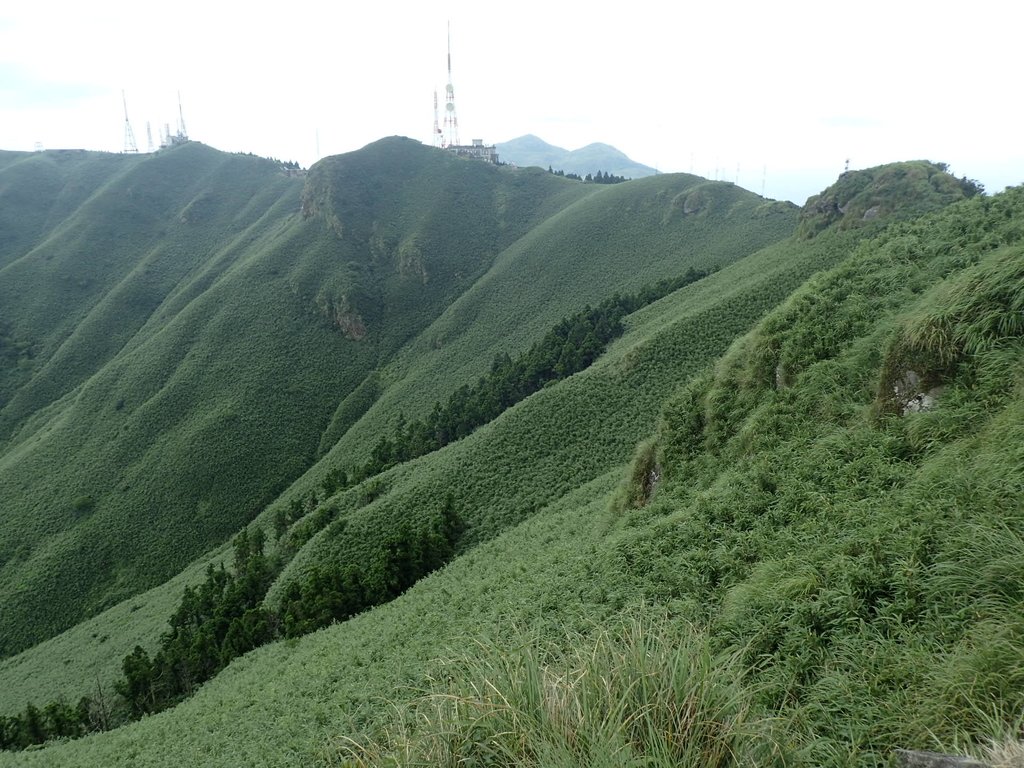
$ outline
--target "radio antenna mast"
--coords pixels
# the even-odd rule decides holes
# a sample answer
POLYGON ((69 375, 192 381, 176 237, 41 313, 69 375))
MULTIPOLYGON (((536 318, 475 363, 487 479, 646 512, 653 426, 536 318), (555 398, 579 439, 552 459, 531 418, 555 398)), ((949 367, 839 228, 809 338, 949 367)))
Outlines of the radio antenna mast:
POLYGON ((123 153, 137 153, 138 151, 133 131, 129 121, 125 93, 122 89, 122 99, 123 103, 125 120, 124 141, 123 153))
POLYGON ((178 135, 179 142, 184 142, 188 141, 188 136, 183 115, 180 91, 178 91, 179 112, 178 135))
POLYGON ((456 114, 452 76, 450 44, 450 21, 448 24, 448 54, 447 58, 448 70, 448 81, 446 87, 446 115, 444 121, 444 128, 446 135, 446 142, 442 140, 442 146, 456 146, 459 144, 458 133, 458 123, 456 114))

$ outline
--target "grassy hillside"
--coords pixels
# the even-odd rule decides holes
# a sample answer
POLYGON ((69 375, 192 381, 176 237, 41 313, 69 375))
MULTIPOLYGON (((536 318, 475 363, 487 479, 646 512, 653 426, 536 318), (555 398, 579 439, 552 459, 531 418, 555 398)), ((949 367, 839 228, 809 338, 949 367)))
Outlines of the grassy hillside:
MULTIPOLYGON (((217 451, 227 461, 252 448, 232 445, 231 419, 242 419, 242 410, 232 410, 228 391, 245 373, 214 349, 227 349, 246 317, 221 301, 217 316, 209 310, 218 303, 206 288, 243 254, 245 241, 266 237, 272 225, 296 214, 299 186, 266 161, 222 155, 199 145, 189 145, 132 166, 101 188, 56 226, 49 238, 3 268, 2 311, 15 336, 31 340, 34 352, 32 376, 3 406, 7 440, 0 458, 0 492, 4 513, 1 577, 5 586, 3 647, 7 653, 67 625, 145 584, 147 579, 161 580, 237 525, 212 513, 224 470, 211 460, 217 451), (220 191, 229 200, 227 216, 199 216, 195 202, 219 172, 236 185, 220 191), (210 346, 196 342, 204 334, 210 346)), ((257 505, 271 489, 256 487, 231 504, 257 505)), ((264 466, 270 484, 282 482, 279 457, 264 466)), ((230 303, 243 305, 246 289, 230 303)), ((207 193, 208 206, 215 210, 217 202, 207 193)))
MULTIPOLYGON (((122 173, 133 165, 130 160, 102 153, 60 151, 45 153, 0 152, 0 270, 30 251, 50 234, 55 225, 107 182, 111 175, 122 173)), ((37 339, 13 326, 12 310, 5 310, 0 316, 0 353, 5 359, 0 368, 0 409, 30 377, 35 359, 41 352, 37 339)), ((7 421, 0 413, 0 426, 7 421)), ((1 426, 0 436, 7 431, 1 426)))
POLYGON ((630 293, 661 279, 682 274, 691 267, 705 271, 727 265, 791 233, 797 209, 788 204, 767 202, 732 185, 713 183, 678 173, 604 188, 551 217, 507 249, 484 275, 381 372, 381 393, 373 408, 338 441, 327 463, 356 461, 399 416, 418 417, 465 382, 474 381, 487 370, 497 354, 523 351, 570 310, 598 303, 615 292, 630 293))
MULTIPOLYGON (((1022 222, 1024 193, 1015 190, 888 230, 852 248, 849 233, 833 236, 846 254, 834 269, 814 277, 700 376, 676 367, 677 393, 664 404, 658 427, 631 467, 623 466, 576 488, 520 525, 469 552, 389 605, 295 642, 273 645, 247 655, 181 707, 121 730, 4 759, 22 765, 202 764, 341 765, 352 759, 401 765, 475 759, 491 764, 592 764, 596 754, 667 764, 885 765, 893 747, 965 747, 974 739, 1004 735, 1019 716, 1021 669, 1017 579, 1024 412, 1022 222), (564 704, 593 702, 584 686, 598 673, 611 682, 610 710, 583 740, 564 704), (645 733, 615 723, 621 705, 657 727, 645 733), (665 660, 657 670, 643 665, 646 658, 665 660), (644 490, 651 468, 661 480, 644 490)), ((654 346, 680 305, 671 297, 634 318, 633 330, 608 354, 607 369, 628 366, 636 350, 654 346)))
MULTIPOLYGON (((543 389, 468 438, 327 499, 283 536, 281 548, 298 551, 266 602, 277 608, 314 572, 372 573, 387 559, 393 531, 425 529, 452 512, 460 523, 459 558, 394 602, 307 638, 273 644, 238 660, 189 702, 116 732, 9 758, 27 764, 342 764, 347 757, 437 764, 440 748, 458 759, 484 759, 479 745, 501 745, 509 725, 473 685, 482 675, 511 704, 559 693, 559 667, 628 682, 633 671, 615 666, 650 631, 680 678, 644 689, 667 713, 658 728, 680 728, 674 695, 696 697, 710 718, 729 717, 729 748, 723 751, 715 729, 692 737, 686 755, 662 745, 663 764, 723 764, 758 753, 754 740, 776 745, 766 754, 808 764, 874 764, 891 745, 927 746, 930 732, 951 743, 992 726, 971 713, 995 700, 999 716, 1020 705, 1007 690, 959 699, 954 685, 918 685, 948 652, 941 634, 962 593, 988 600, 985 583, 943 582, 967 543, 929 544, 928 558, 902 526, 936 495, 923 478, 947 482, 938 498, 955 500, 910 529, 925 532, 948 515, 983 526, 1014 511, 1012 489, 1021 484, 1018 442, 996 438, 1019 427, 1020 194, 971 201, 930 219, 883 230, 881 220, 856 229, 828 228, 811 240, 789 239, 742 258, 756 222, 794 216, 788 207, 761 207, 732 188, 681 177, 622 198, 623 184, 569 206, 545 224, 559 251, 574 241, 558 233, 620 210, 670 234, 677 251, 651 237, 622 273, 615 257, 629 242, 565 261, 582 286, 566 307, 606 276, 692 263, 715 244, 696 223, 719 210, 739 252, 717 251, 724 269, 628 317, 628 332, 590 369, 543 389), (975 514, 968 482, 993 461, 982 514, 975 514), (436 709, 438 698, 409 696, 409 686, 465 702, 467 709, 436 709), (625 617, 637 617, 634 630, 611 630, 614 642, 586 639, 625 617), (590 670, 570 646, 594 647, 604 666, 590 670), (909 572, 918 573, 916 610, 901 600, 909 572), (773 312, 812 272, 841 265, 814 279, 773 312), (922 594, 934 596, 943 610, 930 615, 922 594), (684 678, 705 680, 696 689, 674 688, 684 678), (959 476, 950 469, 966 461, 978 468, 959 476)), ((535 285, 519 288, 545 246, 534 227, 463 295, 481 309, 469 320, 451 310, 423 330, 371 384, 379 404, 343 434, 339 444, 258 519, 270 530, 276 509, 308 495, 341 459, 348 436, 408 404, 411 413, 488 366, 501 323, 501 287, 534 308, 535 285), (426 375, 431 353, 460 348, 444 368, 465 367, 459 376, 426 375), (420 399, 398 396, 406 377, 428 390, 420 399), (437 350, 438 327, 452 333, 437 350)), ((546 756, 558 764, 592 764, 601 747, 582 753, 555 715, 514 733, 510 763, 546 756)), ((92 633, 111 627, 110 649, 155 631, 149 612, 126 634, 114 628, 132 613, 116 609, 96 619, 92 633)), ((41 689, 88 692, 84 664, 43 671, 41 689)), ((339 200, 318 198, 319 221, 343 238, 360 216, 331 216, 339 200)), ((76 629, 80 655, 109 670, 111 656, 76 629)), ((994 594, 991 632, 1002 633, 1015 605, 994 594)), ((1011 640, 991 679, 1015 672, 1011 640)), ((652 756, 657 735, 621 747, 652 756)), ((620 744, 623 731, 612 722, 598 736, 620 744)), ((146 598, 170 602, 181 581, 146 598)), ((980 618, 963 614, 960 627, 969 634, 980 618)), ((13 680, 24 655, 0 669, 13 680)), ((506 349, 528 346, 527 332, 506 349)))
POLYGON ((842 174, 834 185, 808 200, 802 212, 799 233, 806 238, 830 227, 844 229, 862 226, 877 219, 909 218, 939 209, 965 197, 971 197, 981 192, 983 188, 975 182, 966 178, 958 179, 949 174, 944 164, 925 161, 911 161, 886 165, 842 174))
POLYGON ((1 267, 26 253, 49 233, 51 229, 108 181, 112 175, 123 173, 136 164, 140 159, 95 152, 62 150, 36 153, 0 152, 0 223, 0 251, 2 255, 1 267))
MULTIPOLYGON (((17 354, 3 357, 10 395, 1 410, 0 501, 4 523, 0 537, 1 653, 11 654, 166 578, 240 528, 308 467, 337 407, 364 379, 488 268, 498 251, 560 206, 587 191, 562 180, 466 163, 408 140, 392 139, 312 169, 305 187, 272 162, 189 144, 149 158, 106 163, 117 170, 54 223, 44 238, 29 234, 11 244, 28 250, 5 257, 0 280, 1 325, 17 354)), ((5 168, 11 173, 25 163, 48 161, 46 152, 5 168)), ((58 184, 46 194, 67 197, 58 184)))
POLYGON ((35 195, 55 212, 45 237, 29 233, 12 244, 0 289, 9 395, 0 412, 5 438, 0 455, 0 505, 6 523, 0 536, 0 586, 4 591, 2 653, 14 653, 165 579, 239 529, 312 464, 318 452, 333 451, 326 469, 361 458, 388 414, 427 406, 487 369, 502 337, 505 349, 525 348, 561 316, 608 296, 610 286, 634 288, 697 266, 720 266, 791 230, 795 212, 790 206, 762 206, 756 197, 722 184, 702 189, 694 177, 678 177, 643 186, 598 190, 544 174, 467 162, 404 139, 390 139, 313 167, 303 186, 268 160, 226 155, 194 143, 144 159, 41 153, 5 167, 5 173, 32 163, 81 165, 35 195), (459 343, 437 355, 438 336, 420 333, 444 313, 444 332, 459 343), (531 315, 510 328, 509 300, 531 315), (420 396, 402 405, 396 383, 420 396), (112 169, 105 178, 90 162, 112 169), (559 283, 554 295, 538 288, 559 283), (97 183, 81 189, 84 175, 97 183), (580 244, 588 227, 594 240, 580 244))
MULTIPOLYGON (((357 511, 358 525, 383 526, 381 520, 404 509, 422 520, 441 509, 449 494, 472 525, 474 539, 484 538, 533 513, 544 503, 602 467, 626 459, 634 443, 650 429, 658 412, 658 403, 676 384, 681 366, 695 371, 727 346, 732 338, 810 273, 839 259, 851 245, 842 237, 830 243, 826 238, 796 254, 784 245, 768 249, 683 290, 636 315, 644 323, 631 322, 626 337, 615 343, 604 361, 591 371, 543 391, 501 420, 440 453, 406 465, 322 505, 341 518, 377 497, 368 507, 357 511), (537 440, 546 433, 561 435, 558 440, 537 440)), ((23 681, 30 672, 39 690, 76 697, 94 687, 94 668, 119 672, 121 659, 147 630, 151 648, 161 627, 127 633, 120 630, 130 613, 116 609, 96 619, 104 623, 85 632, 79 627, 62 636, 62 658, 82 659, 46 670, 47 648, 32 649, 2 666, 6 679, 23 681), (105 643, 97 644, 94 634, 109 636, 105 643)), ((360 543, 336 539, 330 529, 303 549, 272 594, 278 596, 289 579, 337 548, 360 543)), ((314 489, 323 473, 315 468, 261 518, 269 530, 276 509, 314 489)), ((146 604, 161 600, 169 616, 182 589, 177 582, 169 589, 146 595, 146 604)), ((22 707, 25 700, 24 688, 10 686, 7 711, 22 707)))
MULTIPOLYGON (((753 244, 772 239, 793 226, 796 212, 789 206, 761 206, 757 199, 728 185, 714 185, 700 193, 720 202, 701 213, 682 214, 680 200, 703 188, 694 177, 663 178, 651 185, 638 187, 632 199, 617 188, 598 190, 611 199, 590 210, 573 207, 571 232, 611 216, 617 207, 632 203, 624 212, 623 234, 610 238, 610 247, 590 242, 573 253, 563 250, 570 240, 554 226, 550 245, 531 232, 499 259, 500 265, 465 293, 476 316, 456 314, 457 322, 447 321, 448 334, 471 338, 460 358, 423 340, 433 335, 432 327, 409 346, 393 369, 410 371, 424 395, 440 397, 486 370, 498 348, 486 343, 502 334, 524 346, 545 332, 544 319, 557 320, 566 310, 607 296, 610 279, 624 286, 646 285, 653 278, 677 274, 692 265, 716 266, 744 255, 753 244), (535 313, 512 332, 501 312, 519 299, 535 313), (544 271, 566 287, 554 296, 523 276, 544 271), (465 370, 458 376, 434 376, 438 365, 430 358, 444 352, 447 367, 465 370), (714 226, 722 231, 722 243, 712 243, 714 226), (644 233, 637 221, 651 224, 652 232, 644 233), (426 375, 416 367, 432 364, 426 375)), ((465 448, 458 449, 456 462, 469 461, 474 481, 466 483, 466 500, 457 489, 458 504, 474 522, 473 541, 488 537, 530 514, 542 503, 578 483, 581 476, 565 472, 566 459, 591 474, 625 457, 634 441, 652 422, 660 390, 653 387, 639 400, 631 392, 638 384, 618 374, 601 399, 588 404, 586 390, 578 387, 568 400, 545 401, 537 423, 528 423, 477 456, 465 448), (538 430, 557 429, 557 421, 578 407, 594 412, 594 419, 581 420, 570 442, 532 446, 520 459, 521 475, 538 474, 497 508, 488 509, 494 491, 496 456, 513 451, 538 430), (617 410, 614 427, 602 414, 617 410), (592 453, 594 443, 605 445, 599 453, 592 453), (565 409, 560 418, 552 409, 565 409)), ((31 669, 40 691, 68 689, 85 692, 94 687, 93 670, 119 671, 120 661, 145 630, 74 630, 62 647, 73 648, 83 660, 42 674, 46 649, 34 650, 7 665, 16 679, 31 669), (95 636, 111 638, 98 645, 95 636)), ((424 514, 438 507, 450 464, 436 464, 409 483, 396 482, 396 493, 381 498, 372 515, 392 509, 410 495, 414 498, 432 495, 424 514)), ((700 361, 717 352, 769 305, 751 300, 759 288, 749 289, 749 311, 738 311, 721 323, 713 342, 697 351, 700 361)), ((269 521, 276 509, 316 488, 324 474, 346 454, 338 449, 317 466, 264 517, 269 521)), ((775 291, 779 299, 814 267, 801 265, 775 291)), ((705 312, 717 302, 715 288, 692 311, 705 312)), ((774 274, 775 268, 751 267, 745 275, 774 274)), ((389 389, 380 402, 394 407, 398 400, 389 389)), ((124 611, 108 613, 111 624, 125 621, 124 611)), ((544 182, 579 187, 541 173, 544 182)), ((170 613, 180 591, 164 598, 170 613)), ((414 402, 396 405, 412 414, 414 402)), ((23 700, 22 688, 13 687, 11 694, 23 700)), ((349 494, 356 501, 365 494, 359 489, 349 494)), ((369 439, 377 439, 371 429, 365 429, 369 439)), ((157 633, 149 623, 151 643, 157 633)), ((348 443, 366 451, 356 440, 348 443)))
POLYGON ((749 696, 767 714, 780 715, 803 763, 876 765, 895 746, 926 748, 1009 733, 1023 703, 1016 682, 1024 668, 1015 637, 1019 606, 1007 575, 1020 565, 1014 529, 1021 514, 1023 362, 1020 315, 1024 294, 1021 249, 1024 194, 1018 189, 992 199, 978 199, 911 224, 892 227, 835 270, 808 283, 715 366, 668 403, 653 451, 639 455, 639 467, 652 460, 661 468, 663 484, 648 507, 624 512, 618 558, 650 584, 648 593, 679 602, 687 614, 702 625, 716 648, 741 654, 742 664, 754 671, 749 696))

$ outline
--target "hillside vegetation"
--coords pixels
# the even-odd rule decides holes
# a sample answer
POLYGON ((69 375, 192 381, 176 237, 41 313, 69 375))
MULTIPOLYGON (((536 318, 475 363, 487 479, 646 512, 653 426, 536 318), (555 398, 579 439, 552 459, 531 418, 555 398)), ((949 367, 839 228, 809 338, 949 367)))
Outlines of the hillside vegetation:
MULTIPOLYGON (((894 208, 853 228, 829 223, 798 235, 794 209, 765 203, 733 187, 682 176, 615 185, 566 205, 517 239, 467 288, 358 385, 364 408, 341 404, 330 420, 339 439, 319 443, 320 458, 255 519, 281 569, 259 608, 282 616, 284 634, 315 633, 266 645, 238 659, 175 708, 112 732, 0 759, 28 765, 459 765, 769 765, 881 765, 894 747, 959 747, 1010 731, 1021 712, 1020 597, 1012 584, 1023 560, 1014 521, 1022 514, 1024 395, 1024 195, 1019 189, 944 206, 976 191, 919 162, 901 172, 936 179, 901 196, 885 192, 888 169, 872 169, 855 194, 889 196, 894 208), (362 462, 403 417, 424 418, 434 403, 492 371, 494 355, 526 352, 559 318, 619 291, 707 267, 718 270, 622 318, 625 330, 590 367, 540 389, 462 439, 342 489, 336 472, 362 462), (328 597, 340 586, 375 583, 397 599, 358 615, 328 597), (417 566, 415 587, 394 565, 417 566), (446 544, 412 550, 442 531, 446 544)), ((32 669, 34 690, 76 698, 106 680, 135 642, 152 651, 167 626, 119 607, 3 664, 0 680, 15 681, 32 669), (58 647, 74 657, 66 665, 46 656, 58 647)), ((360 155, 310 173, 303 206, 335 234, 359 225, 360 217, 333 216, 349 184, 321 186, 360 155)), ((174 613, 182 592, 181 580, 144 596, 174 613)), ((198 560, 186 578, 198 584, 206 566, 198 560)))
POLYGON ((309 466, 340 402, 487 269, 499 250, 581 192, 567 182, 464 163, 398 138, 379 143, 355 158, 327 160, 303 181, 283 174, 275 163, 189 144, 147 158, 37 154, 5 167, 5 177, 29 165, 78 165, 40 191, 12 178, 9 193, 41 197, 34 205, 62 211, 44 235, 30 232, 11 243, 23 251, 1 257, 0 322, 17 358, 4 366, 3 391, 9 392, 0 410, 0 587, 3 591, 1 653, 9 655, 168 577, 246 524, 309 466), (402 200, 371 192, 364 185, 387 187, 402 200), (79 192, 83 177, 96 185, 79 192), (332 188, 340 195, 325 207, 332 188))
POLYGON ((703 209, 684 215, 678 201, 702 182, 684 175, 626 191, 586 187, 540 172, 489 167, 396 138, 317 164, 302 183, 268 160, 220 153, 194 143, 143 159, 72 153, 26 155, 4 167, 67 165, 68 180, 88 176, 96 186, 66 194, 59 181, 35 191, 37 207, 60 208, 61 197, 73 201, 45 234, 26 235, 17 258, 7 257, 0 285, 11 395, 0 410, 6 437, 0 448, 0 586, 3 590, 1 652, 10 655, 170 577, 190 561, 232 536, 327 451, 320 475, 363 462, 397 410, 415 416, 488 370, 496 351, 487 341, 503 336, 505 351, 524 350, 562 317, 609 297, 609 278, 633 290, 693 268, 719 267, 790 231, 796 210, 784 205, 763 207, 757 197, 720 184, 703 193, 703 209), (535 311, 527 321, 511 324, 495 294, 535 311), (575 242, 582 228, 599 221, 594 240, 575 242), (564 280, 556 296, 540 288, 564 280), (422 400, 401 402, 410 386, 422 400), (713 231, 722 232, 721 243, 707 249, 713 231))

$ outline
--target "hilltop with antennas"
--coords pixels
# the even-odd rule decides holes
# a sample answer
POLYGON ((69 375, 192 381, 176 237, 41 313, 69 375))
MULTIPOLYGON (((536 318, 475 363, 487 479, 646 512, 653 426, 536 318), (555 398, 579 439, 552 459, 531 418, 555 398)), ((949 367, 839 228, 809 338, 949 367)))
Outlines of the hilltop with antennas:
MULTIPOLYGON (((157 148, 164 149, 190 142, 184 119, 180 90, 177 95, 178 109, 178 114, 175 131, 172 132, 170 123, 166 121, 160 130, 160 138, 159 147, 154 146, 154 143, 150 121, 146 121, 147 152, 153 153, 157 148)), ((122 89, 122 99, 124 111, 124 137, 123 152, 127 154, 138 153, 138 149, 133 129, 129 117, 127 99, 124 91, 122 89)))
POLYGON ((487 145, 483 139, 474 139, 467 145, 459 142, 459 128, 452 74, 451 37, 449 25, 447 63, 447 81, 445 89, 445 102, 443 128, 439 121, 438 110, 438 96, 435 88, 434 95, 434 120, 432 134, 433 146, 442 148, 459 156, 497 164, 500 160, 495 145, 487 145))

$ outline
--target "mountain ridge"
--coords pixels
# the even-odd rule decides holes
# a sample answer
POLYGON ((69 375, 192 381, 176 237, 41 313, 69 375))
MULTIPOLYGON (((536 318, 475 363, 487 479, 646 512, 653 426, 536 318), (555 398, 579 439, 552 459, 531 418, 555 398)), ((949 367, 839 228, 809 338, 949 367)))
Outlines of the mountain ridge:
POLYGON ((595 142, 574 150, 569 150, 549 144, 532 133, 496 144, 501 160, 520 166, 534 166, 576 174, 582 177, 595 174, 599 171, 616 176, 637 179, 658 174, 657 170, 632 160, 618 149, 605 143, 595 142))

